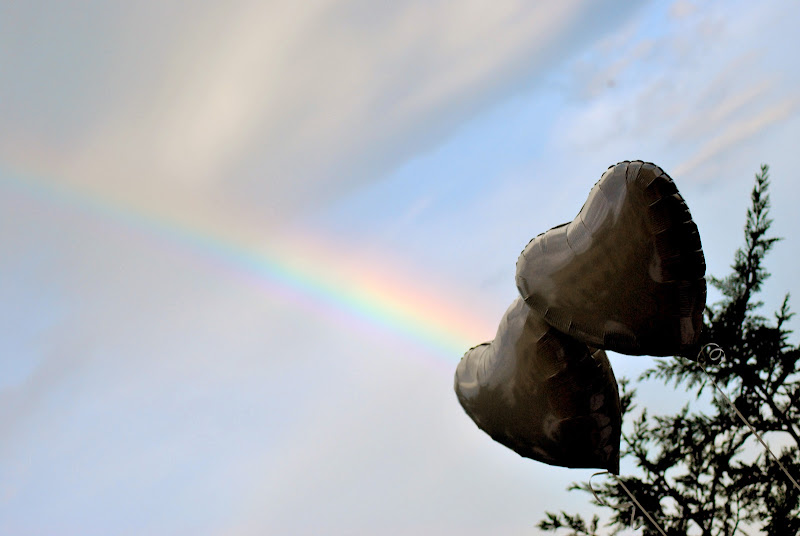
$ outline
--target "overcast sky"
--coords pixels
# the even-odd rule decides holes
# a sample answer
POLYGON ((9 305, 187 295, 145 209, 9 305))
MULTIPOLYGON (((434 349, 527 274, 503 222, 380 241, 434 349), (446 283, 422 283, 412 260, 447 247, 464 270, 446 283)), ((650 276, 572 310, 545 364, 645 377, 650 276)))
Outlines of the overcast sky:
MULTIPOLYGON (((772 275, 762 296, 768 314, 788 291, 798 297, 800 126, 800 5, 789 2, 588 2, 449 2, 313 0, 306 2, 54 2, 0 2, 0 533, 17 535, 532 534, 546 509, 591 513, 588 496, 565 491, 570 482, 586 480, 593 471, 552 467, 520 457, 483 434, 462 411, 452 390, 454 368, 467 348, 492 338, 502 314, 516 296, 513 268, 528 239, 575 216, 603 170, 621 160, 652 160, 673 177, 699 226, 710 275, 725 276, 739 245, 754 174, 763 162, 771 165, 773 234, 784 237, 767 260, 772 275)), ((657 411, 688 400, 653 385, 640 402, 657 411)), ((653 359, 610 355, 617 377, 638 375, 653 359)))

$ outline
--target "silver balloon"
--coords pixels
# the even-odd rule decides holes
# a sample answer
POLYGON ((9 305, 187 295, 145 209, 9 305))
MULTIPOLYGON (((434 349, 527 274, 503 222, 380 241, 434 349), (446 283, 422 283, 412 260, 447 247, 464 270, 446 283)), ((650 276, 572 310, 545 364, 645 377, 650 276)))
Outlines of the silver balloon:
POLYGON ((517 287, 525 301, 553 327, 580 340, 590 346, 632 355, 694 355, 702 324, 702 316, 706 301, 705 263, 698 230, 684 201, 670 177, 654 164, 626 161, 609 168, 594 186, 580 212, 572 222, 555 227, 531 240, 519 257, 516 274, 517 287))
POLYGON ((602 350, 592 350, 582 343, 553 329, 525 304, 521 298, 517 298, 506 312, 493 342, 480 345, 469 350, 458 365, 455 375, 455 390, 462 407, 478 426, 495 440, 523 456, 553 465, 577 468, 600 468, 618 474, 621 421, 618 387, 606 355, 602 350))

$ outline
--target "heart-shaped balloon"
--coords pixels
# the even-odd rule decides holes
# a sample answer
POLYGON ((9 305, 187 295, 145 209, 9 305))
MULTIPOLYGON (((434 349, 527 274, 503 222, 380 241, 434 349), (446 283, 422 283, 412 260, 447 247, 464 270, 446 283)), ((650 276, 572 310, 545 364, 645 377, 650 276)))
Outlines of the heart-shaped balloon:
POLYGON ((455 390, 462 407, 478 426, 495 440, 523 456, 554 465, 576 468, 600 468, 618 474, 621 423, 620 402, 617 384, 606 355, 602 350, 591 350, 584 344, 552 328, 527 306, 521 298, 517 298, 507 311, 500 325, 495 340, 470 349, 461 360, 455 374, 455 390))
POLYGON ((592 189, 585 204, 572 222, 555 227, 531 240, 518 259, 516 275, 517 286, 524 300, 553 327, 580 340, 590 346, 632 355, 694 355, 702 324, 702 316, 706 301, 705 263, 698 230, 684 201, 670 177, 655 165, 638 161, 625 162, 610 167, 592 189))

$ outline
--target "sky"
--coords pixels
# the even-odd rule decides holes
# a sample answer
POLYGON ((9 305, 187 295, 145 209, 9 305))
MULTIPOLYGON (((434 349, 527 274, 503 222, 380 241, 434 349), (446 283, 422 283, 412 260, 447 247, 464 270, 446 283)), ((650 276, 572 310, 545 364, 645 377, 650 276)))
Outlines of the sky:
MULTIPOLYGON (((231 1, 54 2, 0 3, 0 533, 20 535, 505 534, 533 535, 545 511, 591 512, 588 496, 565 489, 572 482, 586 481, 593 471, 553 467, 520 457, 483 434, 462 411, 452 390, 455 367, 467 348, 492 339, 502 314, 515 297, 514 269, 518 254, 532 237, 574 217, 607 166, 633 158, 654 162, 672 176, 698 224, 710 275, 725 276, 739 245, 754 174, 764 162, 771 166, 773 235, 785 237, 769 255, 763 314, 771 314, 787 292, 800 297, 796 272, 800 154, 799 4, 784 2, 644 2, 400 1, 314 0, 298 3, 231 1)), ((691 399, 647 383, 639 402, 653 411, 666 411, 691 399)), ((611 354, 615 375, 635 378, 653 359, 611 354)))

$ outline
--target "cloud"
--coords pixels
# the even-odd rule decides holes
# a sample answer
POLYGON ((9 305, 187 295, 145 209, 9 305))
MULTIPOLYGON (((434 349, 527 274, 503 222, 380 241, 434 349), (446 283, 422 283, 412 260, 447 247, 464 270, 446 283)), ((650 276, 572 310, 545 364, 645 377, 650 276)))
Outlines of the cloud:
POLYGON ((630 23, 630 28, 589 48, 572 62, 571 94, 582 97, 567 102, 569 106, 555 124, 552 137, 554 146, 563 151, 600 152, 611 154, 608 164, 624 158, 655 158, 667 153, 674 162, 664 162, 675 175, 689 174, 712 159, 745 144, 764 129, 790 118, 797 110, 796 99, 789 89, 794 71, 783 68, 782 46, 756 46, 758 29, 766 25, 781 25, 781 10, 744 6, 733 15, 715 6, 687 13, 686 6, 675 3, 671 9, 681 16, 661 18, 649 10, 630 23), (652 18, 660 19, 658 27, 649 23, 652 18))
MULTIPOLYGON (((67 210, 20 210, 18 198, 2 196, 3 214, 14 216, 14 226, 3 226, 0 237, 4 252, 0 269, 22 293, 48 309, 60 306, 65 312, 56 324, 40 328, 33 343, 10 346, 4 337, 3 355, 15 360, 35 360, 32 372, 13 385, 0 385, 0 520, 0 533, 22 533, 101 534, 123 523, 128 529, 141 522, 149 533, 174 534, 195 523, 220 524, 236 499, 227 467, 238 468, 237 460, 267 453, 299 422, 313 421, 315 396, 326 393, 325 381, 336 383, 348 371, 335 360, 318 360, 337 329, 232 277, 221 277, 210 263, 198 263, 194 255, 107 222, 67 210), (28 267, 37 256, 49 269, 29 277, 15 266, 28 267), (145 520, 132 510, 148 512, 145 520)), ((4 302, 5 306, 26 317, 42 314, 4 302)), ((245 472, 234 475, 246 481, 253 474, 245 472)))
POLYGON ((688 159, 673 168, 676 175, 687 175, 695 173, 696 169, 706 164, 713 159, 718 158, 747 140, 753 138, 767 128, 786 119, 796 112, 800 103, 800 98, 790 97, 761 110, 756 114, 735 122, 726 125, 723 132, 719 135, 709 139, 688 159))
MULTIPOLYGON (((715 102, 703 107, 698 107, 697 112, 690 114, 679 124, 674 127, 673 131, 672 140, 677 142, 706 138, 708 134, 734 118, 744 110, 768 101, 765 97, 778 84, 773 80, 762 80, 748 86, 741 90, 730 93, 720 98, 715 102)), ((715 87, 717 85, 712 83, 708 89, 715 87)))
MULTIPOLYGON (((459 124, 496 100, 531 82, 586 43, 612 30, 624 16, 625 1, 601 7, 581 0, 551 4, 508 0, 488 6, 478 1, 463 3, 455 11, 448 2, 411 2, 389 5, 318 0, 298 6, 242 0, 228 4, 197 4, 188 12, 176 4, 146 3, 96 11, 90 24, 73 13, 46 22, 18 7, 16 22, 25 21, 33 32, 15 31, 5 38, 22 57, 12 62, 5 78, 14 85, 7 91, 11 121, 4 121, 0 157, 20 168, 33 168, 46 177, 64 177, 97 193, 179 218, 231 227, 262 226, 296 210, 311 207, 364 181, 375 179, 408 155, 435 145, 459 124), (64 85, 28 74, 31 69, 52 70, 57 67, 68 74, 64 85), (38 112, 45 98, 55 124, 49 124, 38 112), (29 49, 43 60, 35 67, 24 60, 29 49), (59 52, 73 32, 81 37, 59 52)), ((36 12, 48 12, 46 2, 36 12)))
POLYGON ((677 0, 670 6, 669 15, 677 19, 685 19, 698 11, 697 6, 688 0, 677 0))
MULTIPOLYGON (((37 211, 15 215, 15 228, 1 230, 20 239, 0 241, 7 246, 0 268, 23 262, 32 250, 44 251, 58 274, 50 276, 56 297, 73 305, 66 318, 40 335, 48 343, 38 367, 26 380, 0 394, 0 530, 10 533, 104 534, 123 526, 132 533, 164 534, 373 533, 388 523, 398 534, 427 532, 477 534, 496 528, 498 511, 514 521, 505 521, 517 531, 533 522, 544 504, 557 506, 572 475, 565 471, 550 479, 550 489, 535 484, 536 464, 526 464, 482 435, 462 412, 451 390, 453 372, 432 359, 448 359, 397 343, 390 332, 353 329, 275 299, 236 278, 224 277, 179 248, 73 211, 37 211), (465 517, 463 505, 476 500, 486 507, 465 517), (480 484, 490 478, 506 491, 480 484), (50 238, 30 239, 43 228, 50 238)), ((41 276, 23 280, 26 295, 32 295, 41 276)), ((4 210, 15 200, 3 197, 4 210)))

